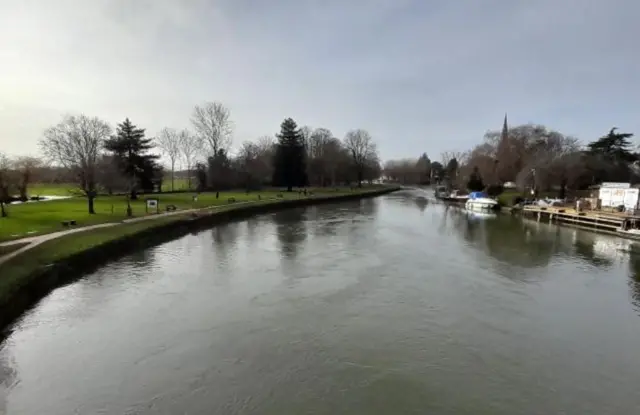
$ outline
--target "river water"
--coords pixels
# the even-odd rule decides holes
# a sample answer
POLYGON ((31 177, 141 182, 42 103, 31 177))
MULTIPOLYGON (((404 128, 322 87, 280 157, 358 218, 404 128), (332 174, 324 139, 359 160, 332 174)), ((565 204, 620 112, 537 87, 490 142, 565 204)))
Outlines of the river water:
POLYGON ((16 325, 13 332, 0 347, 0 413, 15 414, 492 414, 640 414, 640 247, 621 239, 508 217, 478 217, 425 200, 417 189, 368 200, 285 211, 210 229, 122 258, 72 284, 54 291, 16 325))

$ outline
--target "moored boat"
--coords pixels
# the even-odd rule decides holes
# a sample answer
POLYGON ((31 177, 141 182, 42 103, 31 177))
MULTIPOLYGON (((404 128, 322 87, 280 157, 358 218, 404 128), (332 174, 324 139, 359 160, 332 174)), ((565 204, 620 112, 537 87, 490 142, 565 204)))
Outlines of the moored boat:
POLYGON ((442 186, 436 187, 435 194, 436 199, 444 202, 462 204, 466 203, 468 199, 468 195, 464 194, 457 190, 454 190, 450 192, 447 191, 446 187, 442 186))
POLYGON ((500 206, 498 202, 494 199, 490 198, 483 192, 470 192, 468 199, 465 203, 465 209, 472 211, 480 211, 482 212, 499 210, 500 206))

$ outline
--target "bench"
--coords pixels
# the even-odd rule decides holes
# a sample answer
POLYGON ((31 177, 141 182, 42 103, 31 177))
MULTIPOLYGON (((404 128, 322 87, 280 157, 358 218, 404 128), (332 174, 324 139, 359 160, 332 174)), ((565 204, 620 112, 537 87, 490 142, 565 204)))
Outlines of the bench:
POLYGON ((170 205, 172 204, 168 205, 167 205, 165 209, 166 209, 167 213, 168 212, 176 211, 177 209, 178 208, 174 205, 170 205))
POLYGON ((75 226, 76 225, 76 221, 74 220, 66 220, 61 222, 62 226, 67 227, 71 226, 75 226))
POLYGON ((275 196, 278 198, 283 198, 283 197, 282 193, 279 193, 275 196))
POLYGON ((236 201, 236 199, 232 197, 228 199, 228 203, 235 203, 236 201))

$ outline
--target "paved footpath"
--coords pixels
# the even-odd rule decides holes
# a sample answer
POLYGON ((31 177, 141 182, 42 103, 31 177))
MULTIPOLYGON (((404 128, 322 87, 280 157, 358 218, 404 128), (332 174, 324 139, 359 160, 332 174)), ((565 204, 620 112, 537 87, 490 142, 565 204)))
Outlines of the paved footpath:
MULTIPOLYGON (((29 243, 18 249, 0 257, 0 265, 8 260, 29 250, 45 242, 67 235, 102 228, 116 226, 123 224, 138 222, 176 215, 187 214, 193 212, 212 211, 217 208, 230 205, 216 205, 208 207, 175 211, 127 219, 117 222, 112 222, 87 226, 44 234, 8 241, 0 243, 0 246, 10 246, 16 244, 20 244, 29 243)), ((254 201, 235 202, 234 206, 245 204, 257 203, 254 201)))

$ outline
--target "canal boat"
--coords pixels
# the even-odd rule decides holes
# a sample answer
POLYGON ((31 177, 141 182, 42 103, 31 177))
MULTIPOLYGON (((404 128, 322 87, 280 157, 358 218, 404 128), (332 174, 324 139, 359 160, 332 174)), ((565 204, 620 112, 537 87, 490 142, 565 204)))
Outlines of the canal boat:
POLYGON ((445 186, 438 186, 435 191, 435 195, 436 199, 445 202, 458 204, 462 204, 466 203, 469 197, 465 194, 457 190, 452 190, 454 191, 449 192, 445 186))
POLYGON ((494 199, 490 198, 483 192, 471 192, 468 197, 468 199, 465 203, 465 208, 470 211, 478 211, 483 212, 494 211, 499 210, 500 206, 498 202, 494 199))

